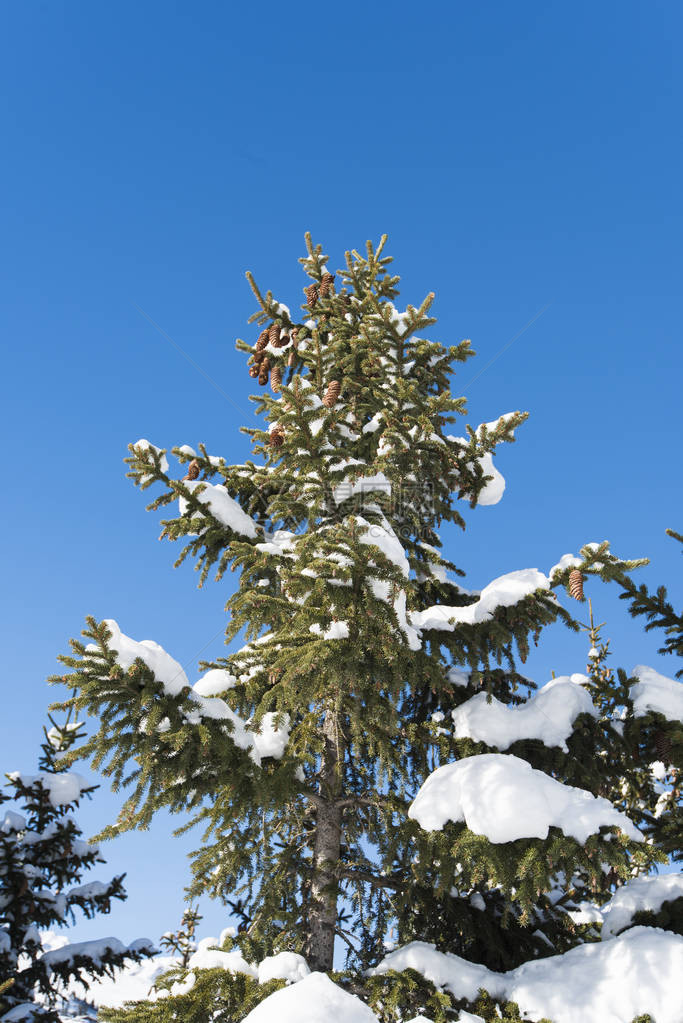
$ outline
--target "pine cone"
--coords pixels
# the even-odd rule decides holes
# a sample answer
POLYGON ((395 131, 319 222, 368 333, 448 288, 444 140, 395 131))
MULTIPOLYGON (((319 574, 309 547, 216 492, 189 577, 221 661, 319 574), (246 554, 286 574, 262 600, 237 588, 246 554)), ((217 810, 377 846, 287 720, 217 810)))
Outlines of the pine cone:
POLYGON ((199 462, 194 458, 189 464, 186 476, 183 478, 186 480, 195 480, 199 475, 200 469, 199 462))
POLYGON ((292 367, 294 365, 296 357, 294 351, 291 351, 289 355, 287 363, 288 367, 292 367))
POLYGON ((307 299, 307 303, 308 307, 312 309, 315 305, 317 301, 318 297, 318 288, 316 284, 312 284, 304 289, 307 299))
POLYGON ((273 323, 270 327, 268 331, 268 340, 270 344, 274 346, 278 346, 279 341, 281 332, 279 324, 273 323))
POLYGON ((278 448, 283 445, 285 437, 284 429, 280 426, 275 426, 270 432, 270 444, 271 448, 278 448))
POLYGON ((250 377, 254 378, 258 377, 259 373, 259 368, 257 364, 249 366, 249 373, 250 377))
POLYGON ((274 393, 279 393, 282 381, 282 374, 280 366, 274 366, 270 375, 270 380, 271 388, 274 393))
POLYGON ((332 289, 334 283, 335 275, 327 272, 322 275, 320 289, 319 293, 321 298, 327 296, 332 289))
POLYGON ((282 333, 277 341, 274 342, 274 347, 279 348, 283 348, 289 344, 290 338, 287 333, 282 333))
POLYGON ((584 582, 582 573, 577 569, 573 569, 569 575, 569 593, 572 598, 578 601, 584 601, 583 581, 584 582))
POLYGON ((258 381, 261 386, 265 386, 268 382, 269 377, 271 368, 269 359, 265 357, 260 366, 260 370, 259 374, 258 381))
POLYGON ((338 380, 331 381, 323 398, 322 403, 326 408, 331 409, 336 403, 340 393, 341 386, 338 380))
POLYGON ((265 329, 261 333, 258 338, 256 344, 256 351, 259 352, 263 350, 268 343, 269 330, 265 329))
POLYGON ((669 737, 662 729, 656 732, 654 739, 654 743, 658 758, 662 762, 667 763, 669 759, 671 751, 671 742, 669 737))
POLYGON ((299 328, 295 327, 291 331, 291 339, 293 347, 296 348, 298 345, 298 338, 299 328))

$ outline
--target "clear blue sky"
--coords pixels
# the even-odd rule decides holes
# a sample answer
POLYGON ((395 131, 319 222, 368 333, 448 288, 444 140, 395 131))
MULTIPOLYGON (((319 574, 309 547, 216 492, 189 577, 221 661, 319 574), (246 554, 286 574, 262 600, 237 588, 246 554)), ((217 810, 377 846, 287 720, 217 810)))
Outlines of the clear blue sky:
MULTIPOLYGON (((585 541, 611 539, 617 553, 652 557, 642 577, 681 598, 680 561, 663 529, 683 526, 680 514, 681 242, 681 6, 672 2, 297 4, 28 2, 3 5, 1 13, 2 281, 4 496, 2 770, 32 770, 49 693, 44 681, 87 614, 115 618, 133 638, 155 638, 187 666, 220 650, 229 580, 198 592, 190 567, 172 571, 173 549, 155 542, 159 526, 123 473, 126 444, 144 436, 161 446, 206 441, 210 451, 240 462, 249 451, 237 428, 251 418, 250 383, 233 339, 254 335, 245 321, 254 308, 244 269, 294 307, 303 282, 297 261, 309 228, 339 266, 344 251, 388 231, 406 303, 436 291, 437 337, 451 344, 467 336, 480 354, 461 375, 473 425, 515 408, 530 410, 531 420, 496 461, 509 483, 502 504, 473 513, 467 534, 453 534, 449 548, 474 587, 515 568, 549 566, 585 541), (229 402, 136 310, 137 304, 233 399, 229 402), (473 383, 472 378, 536 316, 535 322, 473 383)), ((73 937, 157 935, 178 922, 188 840, 169 842, 170 823, 162 821, 148 833, 127 837, 105 849, 112 870, 127 870, 131 900, 106 919, 76 927, 73 937)), ((673 670, 605 588, 591 590, 600 618, 608 618, 617 662, 629 668, 642 661, 673 670)), ((584 666, 584 641, 553 633, 527 668, 540 681, 584 666)), ((104 787, 82 818, 91 832, 114 816, 118 802, 104 787)), ((223 912, 207 907, 207 929, 214 934, 227 922, 223 912)))

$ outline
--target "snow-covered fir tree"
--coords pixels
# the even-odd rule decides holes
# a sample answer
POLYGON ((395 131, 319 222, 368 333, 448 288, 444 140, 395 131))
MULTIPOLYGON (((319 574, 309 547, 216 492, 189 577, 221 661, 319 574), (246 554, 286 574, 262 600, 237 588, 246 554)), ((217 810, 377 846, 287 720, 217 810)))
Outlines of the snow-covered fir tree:
POLYGON ((104 861, 97 846, 85 842, 73 814, 83 796, 90 796, 95 788, 77 774, 60 770, 56 761, 83 735, 74 721, 60 725, 51 719, 51 729, 45 729, 38 775, 28 775, 16 772, 8 775, 7 791, 0 790, 0 803, 9 801, 21 810, 6 809, 0 820, 0 1017, 3 1021, 40 1020, 46 1023, 60 1019, 56 1007, 74 980, 81 980, 87 988, 90 979, 107 974, 129 961, 137 961, 155 952, 149 940, 138 941, 127 947, 115 938, 68 944, 46 951, 41 940, 42 934, 75 922, 78 911, 89 919, 109 911, 112 901, 126 899, 122 874, 108 881, 80 882, 91 868, 104 861))
MULTIPOLYGON (((474 593, 460 584, 471 553, 445 557, 439 531, 445 522, 465 527, 463 508, 498 502, 505 484, 492 462, 498 444, 511 442, 527 415, 516 411, 452 434, 449 425, 465 414, 465 400, 450 393, 453 368, 473 356, 468 340, 451 347, 425 338, 433 296, 399 313, 397 279, 381 244, 346 254, 345 268, 332 275, 321 249, 307 237, 305 300, 298 315, 250 280, 257 299, 259 335, 237 343, 264 392, 256 400, 264 428, 249 430, 256 460, 235 466, 201 446, 172 449, 183 469, 172 472, 165 451, 144 440, 131 445, 130 474, 140 488, 161 487, 150 507, 172 509, 161 535, 185 543, 177 563, 194 558, 202 580, 234 570, 240 582, 228 602, 227 643, 241 635, 247 645, 208 665, 194 685, 174 658, 152 641, 130 639, 115 621, 88 620, 85 643, 74 640, 68 682, 77 694, 66 704, 91 713, 99 725, 71 757, 89 757, 114 782, 134 789, 108 835, 147 824, 164 807, 204 826, 202 844, 194 856, 190 898, 209 892, 240 916, 240 934, 191 957, 184 981, 173 980, 168 997, 137 1009, 138 1019, 211 1018, 217 1003, 196 998, 209 970, 239 978, 245 997, 225 1010, 225 1020, 246 1016, 262 962, 293 954, 304 975, 265 970, 268 982, 298 982, 254 1008, 250 1023, 277 1017, 296 987, 301 1004, 361 996, 358 1019, 400 1020, 424 1010, 433 1021, 456 1018, 456 1009, 476 1006, 488 1019, 520 991, 516 971, 561 960, 567 976, 596 969, 581 958, 599 932, 589 906, 605 905, 619 886, 667 859, 652 836, 658 784, 648 765, 633 765, 626 719, 635 712, 627 680, 608 671, 604 656, 591 656, 589 673, 568 673, 538 688, 519 669, 545 627, 559 620, 579 629, 563 591, 580 600, 593 579, 623 583, 639 562, 618 560, 605 544, 588 544, 545 572, 531 568, 508 572, 474 593), (341 947, 346 949, 345 991, 325 987, 341 947)), ((656 953, 661 964, 683 957, 683 940, 670 935, 656 953)), ((634 980, 632 1016, 663 1005, 661 992, 644 1003, 634 980)), ((603 955, 623 954, 619 937, 603 955)))

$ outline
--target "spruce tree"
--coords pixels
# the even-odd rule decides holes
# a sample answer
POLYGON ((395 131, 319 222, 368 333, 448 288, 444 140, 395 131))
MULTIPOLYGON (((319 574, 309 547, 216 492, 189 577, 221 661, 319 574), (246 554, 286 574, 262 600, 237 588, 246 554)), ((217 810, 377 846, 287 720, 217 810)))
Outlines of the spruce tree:
POLYGON ((88 785, 81 776, 59 770, 58 759, 83 736, 79 725, 68 720, 63 726, 50 719, 52 728, 45 729, 38 774, 30 776, 16 772, 8 775, 7 791, 0 791, 0 802, 13 802, 23 812, 7 809, 0 823, 0 988, 4 1013, 0 1019, 58 1021, 57 1005, 73 979, 88 985, 89 979, 113 973, 114 969, 131 960, 138 961, 155 951, 146 939, 126 947, 116 938, 70 944, 45 952, 41 943, 41 932, 63 927, 76 920, 77 910, 89 919, 109 911, 113 900, 125 900, 124 874, 107 881, 81 882, 84 874, 103 860, 98 847, 85 841, 73 814, 84 796, 89 797, 97 786, 88 785))
POLYGON ((636 829, 646 816, 638 800, 613 802, 623 757, 612 748, 622 734, 601 702, 597 675, 560 677, 538 692, 519 669, 544 628, 560 619, 576 630, 581 625, 558 599, 563 590, 580 600, 591 577, 622 582, 640 562, 619 560, 604 542, 563 558, 547 575, 533 568, 510 572, 475 593, 461 586, 467 550, 457 564, 443 554, 439 530, 445 523, 465 527, 464 509, 500 499, 501 479, 492 462, 498 444, 512 442, 527 414, 516 411, 455 436, 447 428, 465 413, 465 398, 450 395, 453 369, 474 355, 467 340, 450 347, 420 336, 433 325, 431 293, 420 305, 397 311, 398 277, 392 274, 384 243, 347 253, 343 269, 332 275, 320 247, 307 238, 305 299, 299 316, 249 279, 257 300, 258 336, 236 344, 264 391, 255 399, 264 427, 248 430, 256 460, 237 465, 185 444, 172 450, 186 474, 172 473, 164 450, 144 440, 130 446, 129 474, 139 488, 161 487, 149 508, 172 510, 161 535, 184 544, 176 563, 193 558, 201 579, 238 572, 237 590, 228 602, 227 643, 241 636, 246 645, 200 668, 205 673, 194 686, 176 661, 154 642, 130 640, 113 620, 88 620, 84 642, 73 640, 68 683, 76 693, 66 704, 91 713, 98 728, 69 758, 85 757, 130 794, 107 836, 147 824, 164 807, 204 827, 201 846, 193 856, 190 898, 206 893, 224 901, 242 920, 239 947, 303 953, 313 971, 333 969, 336 941, 345 944, 349 968, 375 965, 388 942, 425 941, 498 971, 573 946, 587 933, 571 916, 584 899, 606 900, 615 883, 663 858, 636 829), (463 775, 433 773, 450 766, 468 772, 464 787, 487 805, 505 780, 548 792, 570 808, 532 827, 496 833, 470 807, 450 808, 437 827, 434 793, 442 781, 451 795, 463 775), (572 815, 580 802, 591 823, 580 828, 572 815))

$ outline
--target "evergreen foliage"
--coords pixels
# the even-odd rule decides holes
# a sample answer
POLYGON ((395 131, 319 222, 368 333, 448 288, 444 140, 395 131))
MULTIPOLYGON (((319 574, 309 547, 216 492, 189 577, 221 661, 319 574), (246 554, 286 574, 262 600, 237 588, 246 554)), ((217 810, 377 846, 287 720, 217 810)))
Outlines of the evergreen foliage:
POLYGON ((183 973, 173 970, 155 985, 157 999, 126 1003, 121 1009, 101 1007, 97 1018, 103 1023, 166 1023, 170 1020, 181 1020, 185 1023, 233 1023, 244 1018, 254 1007, 275 991, 284 986, 284 980, 275 980, 262 984, 246 974, 216 969, 198 971, 196 981, 188 992, 171 994, 159 997, 160 992, 170 992, 174 984, 179 984, 183 973))
MULTIPOLYGON (((658 847, 676 862, 683 861, 683 794, 681 790, 681 781, 683 777, 683 721, 671 719, 656 710, 639 716, 627 715, 624 736, 629 745, 632 758, 641 764, 660 762, 666 771, 659 784, 659 798, 651 823, 650 832, 658 847)), ((677 613, 667 598, 667 589, 661 585, 653 595, 644 584, 637 587, 627 575, 619 581, 622 589, 620 597, 629 603, 629 612, 635 617, 643 616, 648 620, 644 630, 663 629, 666 638, 658 653, 683 658, 683 612, 677 613)), ((683 543, 683 536, 669 528, 666 533, 679 543, 683 543)), ((683 678, 683 667, 676 666, 675 678, 683 678)), ((625 674, 621 673, 622 684, 626 684, 625 674)))
POLYGON ((683 935, 683 896, 679 898, 665 901, 657 911, 649 910, 641 910, 636 912, 633 917, 630 926, 644 925, 671 931, 683 935))
MULTIPOLYGON (((139 488, 161 487, 149 509, 166 509, 162 537, 184 543, 176 564, 194 558, 200 584, 231 569, 239 577, 228 605, 227 643, 242 635, 247 645, 201 668, 208 673, 193 688, 180 665, 154 643, 129 641, 114 622, 91 619, 64 659, 75 695, 62 705, 92 714, 97 729, 66 758, 86 757, 119 788, 131 789, 118 820, 104 835, 145 827, 163 807, 205 828, 193 860, 189 898, 206 893, 223 901, 242 921, 238 943, 255 942, 262 955, 286 950, 303 953, 313 970, 332 971, 335 941, 345 944, 350 979, 382 957, 390 932, 400 945, 419 939, 499 971, 565 949, 596 933, 571 917, 582 901, 605 903, 616 885, 664 860, 655 812, 659 796, 646 762, 634 760, 627 677, 606 668, 607 646, 591 659, 587 683, 596 711, 577 715, 562 746, 531 733, 503 749, 444 727, 446 715, 481 693, 507 707, 524 707, 536 688, 519 670, 545 627, 559 620, 574 630, 581 626, 557 599, 563 590, 577 594, 576 578, 614 580, 628 591, 628 573, 643 561, 622 561, 605 544, 589 544, 545 577, 534 569, 499 582, 486 598, 460 587, 464 568, 443 556, 439 529, 447 522, 464 528, 463 504, 488 503, 497 479, 491 458, 499 444, 511 442, 527 415, 517 411, 455 437, 446 430, 465 410, 465 400, 449 393, 454 367, 474 355, 467 340, 451 347, 418 336, 436 322, 430 315, 433 296, 399 314, 394 305, 399 287, 382 242, 346 254, 345 267, 333 278, 320 247, 307 238, 305 302, 298 317, 249 279, 260 307, 252 319, 263 329, 256 342, 237 341, 256 377, 274 391, 254 398, 265 427, 247 430, 257 460, 238 465, 185 445, 172 451, 187 473, 181 480, 171 474, 165 452, 143 440, 130 446, 129 474, 139 488), (640 844, 612 826, 602 826, 582 842, 553 825, 546 836, 496 842, 455 820, 432 832, 407 815, 418 790, 438 765, 503 750, 563 784, 609 800, 658 841, 640 844)), ((200 970, 191 990, 103 1017, 107 1021, 208 1020, 206 1005, 220 1006, 221 1020, 242 1019, 260 993, 245 975, 200 970)), ((356 983, 383 1020, 396 1020, 399 1006, 428 1005, 435 1020, 453 1018, 453 1001, 407 971, 356 983)), ((504 1020, 518 1020, 514 1006, 506 1006, 504 1020)))
POLYGON ((161 938, 159 943, 162 949, 168 954, 178 956, 179 965, 186 968, 192 955, 196 951, 197 945, 195 940, 197 927, 202 918, 197 908, 188 907, 182 917, 180 927, 174 932, 167 932, 161 938))
MULTIPOLYGON (((667 598, 667 589, 661 585, 653 595, 643 583, 639 587, 626 575, 621 581, 622 590, 621 598, 629 602, 629 612, 635 617, 643 615, 647 618, 646 632, 656 628, 665 629, 666 639, 658 652, 662 654, 674 654, 683 658, 683 611, 677 614, 667 598)), ((666 533, 678 542, 683 544, 683 536, 669 528, 666 533)), ((683 666, 676 671, 676 678, 683 677, 683 666)))
POLYGON ((0 1012, 4 1012, 6 1005, 5 1001, 2 997, 4 993, 8 991, 14 982, 14 978, 10 978, 1 982, 0 983, 0 1012))
POLYGON ((113 899, 126 899, 122 874, 107 882, 80 883, 84 874, 103 860, 98 847, 85 842, 73 814, 83 796, 91 796, 96 786, 87 786, 81 777, 59 771, 56 760, 82 737, 79 725, 68 720, 63 726, 50 719, 52 727, 45 730, 38 776, 27 776, 17 773, 7 775, 9 793, 0 791, 0 803, 10 801, 21 806, 22 814, 9 809, 0 823, 0 988, 3 1010, 10 1013, 12 1019, 39 1019, 48 1023, 59 1019, 55 1005, 66 990, 69 980, 82 980, 87 988, 89 978, 108 974, 129 960, 138 961, 154 951, 146 940, 127 948, 115 939, 68 945, 45 953, 41 943, 40 931, 60 928, 75 920, 78 910, 88 919, 109 911, 113 899))
POLYGON ((610 642, 603 640, 601 635, 604 624, 594 623, 592 605, 589 600, 590 621, 584 628, 589 633, 590 647, 587 669, 593 702, 600 712, 596 727, 603 734, 596 746, 598 786, 596 793, 609 799, 612 804, 627 814, 653 842, 649 847, 634 851, 626 873, 617 878, 611 870, 606 876, 606 885, 590 898, 601 906, 608 897, 614 883, 627 881, 634 865, 645 874, 653 864, 666 862, 669 849, 664 832, 671 826, 670 811, 666 813, 662 797, 662 786, 650 767, 657 758, 657 752, 647 725, 651 715, 642 718, 634 716, 629 687, 637 681, 620 668, 615 671, 609 666, 610 642))

